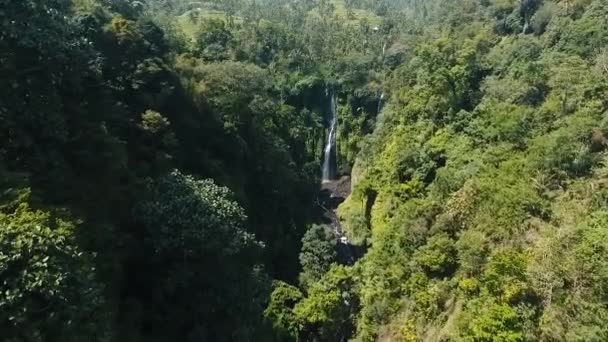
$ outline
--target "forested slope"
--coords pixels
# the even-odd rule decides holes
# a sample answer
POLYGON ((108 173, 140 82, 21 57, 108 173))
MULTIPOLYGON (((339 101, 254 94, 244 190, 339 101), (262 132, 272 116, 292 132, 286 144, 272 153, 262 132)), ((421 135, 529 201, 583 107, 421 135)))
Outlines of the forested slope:
POLYGON ((443 2, 446 8, 433 12, 437 17, 421 30, 408 30, 406 22, 397 41, 406 46, 407 58, 391 72, 384 87, 390 99, 379 118, 373 133, 365 139, 353 169, 354 191, 338 212, 351 239, 369 247, 367 254, 352 267, 334 266, 318 282, 302 292, 282 285, 273 293, 273 316, 289 322, 280 325, 300 336, 312 333, 322 340, 391 341, 604 341, 608 336, 606 328, 608 269, 607 254, 606 151, 608 76, 606 47, 608 42, 608 3, 604 1, 471 1, 443 2))
POLYGON ((600 341, 608 339, 608 207, 608 154, 608 2, 604 0, 356 0, 336 1, 34 0, 0 0, 0 340, 5 341, 600 341), (330 106, 334 98, 337 104, 337 173, 352 176, 352 192, 337 212, 350 242, 366 253, 353 264, 341 262, 333 229, 323 225, 317 198, 330 106))

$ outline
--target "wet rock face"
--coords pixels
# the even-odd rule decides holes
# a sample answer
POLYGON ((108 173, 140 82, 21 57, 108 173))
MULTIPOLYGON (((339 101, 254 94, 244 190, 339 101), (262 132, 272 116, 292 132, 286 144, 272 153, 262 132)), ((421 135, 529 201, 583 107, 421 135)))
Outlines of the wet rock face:
POLYGON ((348 197, 351 191, 351 180, 350 176, 343 176, 337 180, 325 181, 321 184, 320 195, 319 197, 328 197, 334 201, 338 202, 336 206, 331 209, 335 209, 342 201, 348 197))
POLYGON ((333 229, 338 240, 336 245, 338 258, 338 263, 345 265, 351 265, 355 263, 357 259, 363 256, 365 252, 364 247, 353 246, 348 239, 342 230, 341 224, 337 216, 335 211, 350 193, 351 189, 351 181, 350 176, 343 176, 337 180, 323 181, 318 196, 318 204, 320 209, 323 223, 330 225, 333 229))
POLYGON ((323 208, 327 210, 334 211, 344 200, 344 198, 340 197, 336 197, 332 196, 330 192, 326 190, 324 190, 320 192, 319 197, 319 202, 323 208))

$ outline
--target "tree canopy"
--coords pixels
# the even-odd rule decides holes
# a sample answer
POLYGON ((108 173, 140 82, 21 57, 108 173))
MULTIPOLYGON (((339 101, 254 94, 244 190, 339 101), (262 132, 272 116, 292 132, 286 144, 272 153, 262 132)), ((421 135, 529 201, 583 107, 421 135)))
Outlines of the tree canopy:
POLYGON ((0 339, 11 342, 74 341, 602 341, 608 339, 607 197, 606 192, 608 129, 608 0, 221 0, 204 2, 185 0, 0 0, 0 339), (340 204, 335 213, 324 205, 320 179, 326 141, 334 113, 337 121, 332 159, 340 180, 323 185, 324 192, 344 187, 328 198, 340 204), (343 251, 356 251, 353 258, 341 258, 343 251), (350 193, 342 203, 335 197, 350 193))

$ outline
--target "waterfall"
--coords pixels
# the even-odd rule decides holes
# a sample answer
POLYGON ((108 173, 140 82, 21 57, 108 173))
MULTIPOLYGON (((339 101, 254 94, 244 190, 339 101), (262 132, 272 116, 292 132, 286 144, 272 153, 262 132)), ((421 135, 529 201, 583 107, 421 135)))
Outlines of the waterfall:
POLYGON ((385 95, 386 94, 382 93, 379 99, 378 104, 377 110, 376 114, 379 114, 381 112, 384 102, 385 95))
POLYGON ((335 94, 331 93, 330 102, 330 107, 329 111, 330 115, 329 133, 327 137, 324 149, 324 158, 322 168, 322 180, 325 182, 335 179, 336 173, 335 160, 334 156, 336 141, 337 120, 336 109, 336 101, 335 94))
POLYGON ((386 41, 383 45, 382 50, 382 59, 384 62, 385 56, 386 51, 387 43, 386 41))

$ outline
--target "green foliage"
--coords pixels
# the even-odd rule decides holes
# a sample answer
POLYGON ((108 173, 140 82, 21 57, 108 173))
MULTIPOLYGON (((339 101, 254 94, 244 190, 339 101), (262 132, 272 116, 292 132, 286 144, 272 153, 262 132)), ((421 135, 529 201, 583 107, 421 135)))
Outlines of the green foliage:
POLYGON ((332 340, 347 338, 352 334, 353 329, 352 322, 358 307, 358 299, 356 295, 352 290, 354 283, 351 273, 351 270, 342 266, 334 266, 317 282, 312 285, 307 294, 307 297, 301 300, 294 308, 294 312, 299 319, 304 325, 302 332, 303 337, 307 340, 313 339, 332 340))
POLYGON ((302 329, 302 322, 299 321, 300 317, 294 312, 294 306, 304 297, 299 289, 280 281, 276 281, 273 285, 273 290, 268 305, 264 311, 264 315, 266 319, 271 321, 278 341, 297 339, 302 329))
MULTIPOLYGON (((588 224, 598 218, 596 210, 603 210, 602 191, 597 192, 605 151, 603 114, 608 108, 604 99, 607 87, 601 71, 602 52, 590 53, 589 45, 575 38, 587 35, 591 41, 601 40, 604 28, 598 19, 603 0, 576 3, 492 1, 467 8, 477 15, 471 22, 448 22, 408 35, 411 55, 390 74, 384 89, 390 89, 390 100, 376 121, 374 132, 363 139, 353 172, 353 192, 338 210, 348 234, 356 241, 370 246, 366 256, 357 262, 361 308, 357 320, 356 340, 367 341, 394 335, 406 316, 418 318, 408 326, 418 338, 432 340, 501 341, 602 339, 605 333, 600 322, 606 313, 599 308, 606 300, 595 285, 604 284, 602 266, 588 259, 584 266, 571 266, 586 258, 578 253, 582 231, 593 230, 588 224), (587 284, 575 269, 598 278, 587 284)), ((598 236, 589 251, 605 256, 598 236)), ((464 17, 464 10, 448 9, 464 17)))
POLYGON ((312 340, 316 339, 333 340, 350 337, 354 328, 352 323, 359 304, 357 294, 353 291, 354 281, 352 276, 353 270, 342 266, 334 265, 315 282, 310 284, 305 296, 298 289, 283 282, 275 282, 269 304, 264 312, 266 319, 270 320, 275 328, 276 337, 279 341, 286 340, 312 340))
POLYGON ((579 7, 583 12, 581 16, 575 20, 564 19, 550 24, 548 30, 549 37, 553 38, 557 48, 569 54, 578 55, 584 58, 590 58, 602 46, 606 44, 608 37, 608 30, 602 23, 602 19, 607 15, 606 3, 603 1, 593 1, 587 4, 578 3, 579 7))
POLYGON ((0 137, 4 146, 0 152, 0 158, 14 168, 27 167, 42 171, 55 172, 58 168, 52 157, 57 155, 57 149, 69 139, 69 124, 64 112, 61 90, 69 84, 78 87, 78 78, 90 73, 86 66, 87 54, 86 40, 75 35, 75 29, 70 20, 63 15, 67 10, 68 3, 64 1, 36 1, 3 2, 3 9, 0 15, 1 27, 0 48, 3 52, 0 70, 0 90, 2 94, 0 101, 0 137), (65 75, 72 76, 69 80, 65 75))
POLYGON ((229 51, 231 50, 234 39, 230 30, 226 27, 226 23, 222 20, 213 20, 204 21, 200 29, 201 31, 196 39, 200 56, 206 60, 211 61, 221 61, 229 58, 229 51))
POLYGON ((602 341, 607 339, 605 218, 608 72, 605 51, 608 43, 607 0, 440 0, 222 1, 38 0, 0 1, 0 294, 3 341, 89 340, 163 341, 234 340, 339 340, 602 341), (352 174, 352 193, 337 210, 346 234, 366 252, 351 268, 334 264, 336 242, 331 229, 313 224, 318 218, 315 203, 330 97, 335 97, 338 109, 337 158, 339 174, 352 174), (297 282, 300 255, 302 290, 287 284, 297 282), (270 294, 270 276, 279 280, 270 294))
POLYGON ((479 302, 478 304, 478 310, 469 325, 466 329, 470 329, 462 340, 469 341, 484 341, 509 342, 524 341, 524 336, 519 318, 515 310, 505 304, 485 303, 479 302))
POLYGON ((484 234, 478 231, 468 230, 461 234, 456 244, 458 256, 459 267, 462 272, 466 274, 473 275, 480 274, 481 268, 484 264, 487 253, 487 247, 484 234))
MULTIPOLYGON (((67 340, 70 317, 89 333, 72 332, 74 340, 108 337, 132 341, 266 339, 269 326, 262 321, 262 309, 269 296, 269 281, 263 266, 272 276, 293 282, 297 279, 299 246, 305 231, 312 221, 324 127, 322 121, 326 101, 325 86, 332 82, 344 105, 357 89, 356 100, 370 104, 378 94, 381 45, 368 24, 329 15, 330 3, 291 4, 230 1, 202 4, 183 1, 70 0, 6 2, 0 11, 0 91, 0 167, 2 178, 1 209, 12 212, 28 195, 43 208, 66 208, 84 218, 83 228, 69 247, 98 253, 86 276, 104 285, 73 283, 73 293, 83 293, 78 301, 65 294, 66 301, 79 304, 68 310, 57 304, 52 307, 64 310, 53 329, 34 328, 43 313, 21 319, 32 335, 13 336, 13 327, 2 330, 10 340, 67 340), (333 75, 344 71, 334 63, 337 55, 360 51, 359 63, 339 80, 333 75), (176 169, 210 179, 232 190, 175 173, 167 177, 169 170, 176 169), (31 190, 22 191, 20 178, 30 179, 31 190), (85 308, 93 310, 85 323, 78 316, 85 308), (117 323, 100 333, 95 329, 109 321, 117 323), (101 302, 110 302, 115 310, 99 310, 101 302), (358 66, 371 68, 368 72, 358 72, 358 66)), ((371 114, 365 114, 365 122, 342 131, 352 138, 348 163, 352 163, 358 150, 357 141, 371 130, 371 114)), ((80 261, 90 263, 88 251, 78 261, 66 261, 58 272, 80 277, 80 261)), ((320 279, 334 256, 312 252, 320 268, 306 262, 320 279)), ((31 255, 43 259, 47 245, 31 255)), ((357 17, 374 17, 364 11, 356 11, 357 17)), ((11 215, 6 222, 18 220, 11 215)))
POLYGON ((232 200, 230 191, 226 188, 216 186, 211 180, 197 180, 176 171, 156 182, 150 190, 150 197, 138 207, 136 216, 146 229, 146 253, 149 257, 149 270, 163 270, 159 273, 155 272, 149 274, 151 286, 147 292, 163 295, 143 304, 156 313, 149 323, 162 328, 156 331, 151 331, 149 335, 179 336, 186 330, 189 340, 212 339, 227 336, 238 339, 255 334, 255 325, 248 323, 259 319, 261 311, 266 279, 256 264, 261 247, 251 234, 244 231, 245 215, 242 208, 232 200), (171 308, 170 312, 181 314, 166 314, 165 308, 171 308))
POLYGON ((160 133, 169 126, 169 121, 165 118, 159 113, 151 110, 147 110, 141 115, 142 127, 143 129, 150 132, 154 134, 160 133))
POLYGON ((302 272, 300 275, 300 281, 306 288, 316 281, 329 270, 331 263, 334 262, 337 255, 336 250, 336 245, 337 239, 331 227, 323 225, 312 225, 305 234, 302 240, 302 246, 299 257, 302 268, 302 272))
POLYGON ((0 315, 2 339, 8 341, 42 341, 53 340, 78 341, 89 339, 105 341, 111 336, 109 316, 105 311, 104 289, 96 277, 94 257, 91 253, 82 250, 77 244, 75 223, 66 218, 49 212, 31 209, 27 204, 21 203, 12 214, 0 213, 0 315))
POLYGON ((158 181, 151 190, 150 200, 143 203, 138 210, 137 217, 149 228, 152 247, 159 254, 170 253, 177 250, 185 258, 198 258, 208 253, 205 249, 219 246, 212 240, 223 241, 222 245, 227 248, 221 253, 233 254, 256 249, 256 243, 251 235, 245 232, 243 228, 246 217, 242 209, 232 200, 230 191, 226 188, 216 186, 212 180, 199 181, 190 176, 185 176, 176 171, 158 181), (210 244, 201 244, 205 240, 210 244))
POLYGON ((416 250, 413 256, 414 261, 430 274, 447 275, 451 273, 455 267, 456 257, 455 259, 456 253, 453 242, 446 233, 434 235, 427 241, 425 245, 416 250))
POLYGON ((106 28, 106 32, 110 33, 117 42, 119 46, 126 47, 138 44, 142 37, 137 25, 134 21, 128 20, 120 16, 115 16, 111 21, 106 28))
POLYGON ((491 292, 502 297, 507 300, 513 300, 519 293, 525 281, 526 271, 526 259, 524 255, 515 251, 508 250, 500 251, 491 257, 484 271, 483 278, 485 287, 491 292))

